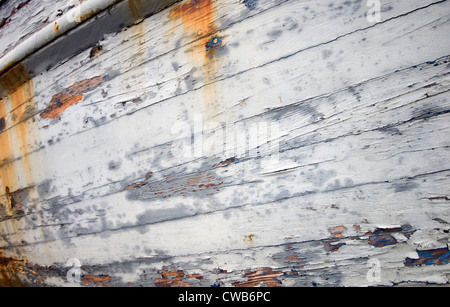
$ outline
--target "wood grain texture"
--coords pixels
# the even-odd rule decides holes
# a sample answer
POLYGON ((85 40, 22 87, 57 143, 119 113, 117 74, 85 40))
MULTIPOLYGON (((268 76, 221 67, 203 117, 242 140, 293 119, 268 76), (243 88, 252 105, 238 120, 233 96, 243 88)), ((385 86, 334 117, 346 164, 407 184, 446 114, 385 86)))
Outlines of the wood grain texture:
MULTIPOLYGON (((74 54, 39 74, 26 72, 26 64, 1 77, 0 84, 4 93, 0 101, 0 285, 62 286, 71 284, 66 277, 74 267, 70 259, 77 259, 81 265, 79 286, 364 286, 449 283, 449 209, 450 143, 449 60, 450 5, 448 1, 381 1, 380 22, 369 22, 366 1, 295 0, 243 2, 215 0, 193 0, 176 3, 117 32, 105 33, 95 46, 74 54), (174 144, 184 145, 180 154, 174 154, 174 144)), ((14 41, 15 31, 3 29, 3 35, 14 41)), ((136 12, 135 0, 128 2, 129 13, 136 12)))

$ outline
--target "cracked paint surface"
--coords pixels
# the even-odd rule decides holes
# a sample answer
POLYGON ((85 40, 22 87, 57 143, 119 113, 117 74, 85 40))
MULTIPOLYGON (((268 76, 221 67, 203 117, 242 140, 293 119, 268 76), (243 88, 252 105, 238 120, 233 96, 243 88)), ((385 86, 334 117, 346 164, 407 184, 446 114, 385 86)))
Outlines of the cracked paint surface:
POLYGON ((77 82, 63 91, 53 96, 48 107, 40 114, 41 117, 47 119, 52 119, 59 118, 67 109, 83 100, 83 94, 94 89, 103 83, 104 78, 100 76, 89 79, 77 82))
MULTIPOLYGON (((87 18, 85 23, 0 76, 0 286, 71 286, 67 275, 76 270, 80 278, 74 285, 85 287, 278 287, 448 285, 449 251, 448 181, 449 87, 447 35, 450 28, 448 1, 418 0, 412 3, 396 0, 382 4, 383 22, 372 24, 367 20, 367 7, 360 1, 224 1, 220 0, 160 1, 120 1, 115 8, 87 18), (173 153, 174 127, 180 127, 191 154, 177 156, 173 153), (380 269, 380 279, 369 278, 375 269, 380 269), (272 135, 272 124, 277 123, 280 133, 272 135)), ((66 1, 56 0, 53 8, 42 8, 40 2, 31 1, 10 14, 17 4, 0 5, 2 54, 33 33, 67 13, 66 1), (29 32, 17 39, 19 29, 29 32), (22 27, 28 17, 30 26, 22 27)))

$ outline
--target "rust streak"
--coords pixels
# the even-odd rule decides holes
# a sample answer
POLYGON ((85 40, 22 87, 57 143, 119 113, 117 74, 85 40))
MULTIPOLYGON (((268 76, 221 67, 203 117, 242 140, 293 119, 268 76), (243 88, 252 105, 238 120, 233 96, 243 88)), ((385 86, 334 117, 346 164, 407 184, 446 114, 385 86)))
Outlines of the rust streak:
POLYGON ((212 48, 208 50, 206 47, 213 37, 217 37, 216 31, 217 31, 215 7, 214 6, 214 1, 210 0, 191 0, 177 6, 170 13, 170 18, 178 24, 181 21, 185 36, 193 40, 189 50, 193 66, 202 68, 203 73, 203 77, 205 85, 203 92, 203 98, 204 112, 207 118, 211 118, 220 113, 218 109, 218 90, 214 81, 217 70, 220 65, 218 57, 215 56, 218 48, 212 48))
POLYGON ((35 184, 35 176, 42 171, 42 163, 37 157, 31 157, 32 145, 39 143, 38 129, 31 115, 35 107, 34 98, 34 82, 20 65, 17 65, 0 77, 0 85, 7 93, 6 97, 0 101, 0 118, 5 118, 5 126, 0 136, 0 194, 1 214, 0 218, 6 218, 2 224, 3 228, 3 234, 8 237, 10 244, 21 244, 25 242, 23 235, 23 219, 14 218, 24 215, 27 211, 26 197, 21 197, 22 193, 28 187, 35 184))
POLYGON ((214 23, 215 19, 215 14, 212 0, 192 0, 179 5, 172 10, 169 15, 171 19, 177 21, 181 20, 185 35, 195 40, 200 37, 200 44, 198 42, 193 46, 195 50, 192 51, 193 59, 198 64, 207 64, 207 54, 205 46, 210 40, 212 35, 216 32, 217 27, 214 23))
MULTIPOLYGON (((37 141, 36 128, 34 123, 30 118, 29 110, 34 109, 34 86, 33 82, 20 66, 16 66, 0 78, 0 86, 7 91, 7 99, 0 100, 0 118, 9 118, 8 121, 21 120, 12 127, 8 128, 5 121, 5 129, 0 135, 0 192, 10 191, 4 195, 9 198, 8 195, 16 191, 33 183, 33 170, 35 167, 30 158, 31 144, 37 141)), ((13 214, 12 208, 8 208, 8 214, 13 214)), ((11 203, 9 200, 5 203, 11 203)))
POLYGON ((6 257, 0 254, 0 287, 22 287, 27 286, 27 279, 22 275, 26 272, 22 269, 27 263, 27 261, 6 257))
POLYGON ((212 22, 212 17, 213 10, 211 6, 213 1, 211 0, 191 0, 177 6, 170 12, 170 18, 182 18, 184 26, 188 28, 192 32, 187 34, 194 35, 206 35, 210 33, 216 29, 212 22))

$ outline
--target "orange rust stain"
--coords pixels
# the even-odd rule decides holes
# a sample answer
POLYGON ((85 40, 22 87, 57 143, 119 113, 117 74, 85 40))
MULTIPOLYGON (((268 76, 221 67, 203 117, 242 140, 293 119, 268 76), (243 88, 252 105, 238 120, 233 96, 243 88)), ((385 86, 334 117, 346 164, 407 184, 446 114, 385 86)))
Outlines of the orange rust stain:
POLYGON ((236 282, 232 283, 233 286, 238 287, 255 287, 259 286, 263 284, 267 285, 269 287, 277 287, 281 285, 281 281, 276 278, 284 275, 282 271, 275 271, 270 268, 261 268, 254 271, 246 272, 245 277, 249 280, 242 282, 236 282))
MULTIPOLYGON (((172 9, 169 16, 173 19, 181 18, 186 34, 195 37, 207 36, 213 34, 217 27, 214 24, 214 9, 212 5, 213 1, 211 0, 192 0, 179 5, 172 9)), ((204 46, 209 39, 206 37, 204 46)))
POLYGON ((103 83, 104 77, 98 76, 93 78, 77 82, 62 92, 57 94, 53 96, 48 108, 40 114, 41 117, 47 119, 53 119, 58 118, 70 107, 82 101, 85 93, 89 91, 94 89, 103 83))
POLYGON ((59 32, 60 28, 58 23, 56 21, 54 24, 54 30, 57 34, 59 32))
MULTIPOLYGON (((0 118, 5 118, 5 126, 0 136, 0 204, 4 204, 3 213, 10 217, 23 215, 26 210, 23 204, 16 201, 15 196, 22 189, 35 184, 35 175, 41 173, 42 169, 41 163, 34 158, 30 157, 34 144, 39 142, 36 125, 32 117, 35 106, 34 99, 34 85, 32 80, 19 64, 0 77, 0 87, 6 91, 6 96, 0 100, 0 118)), ((4 233, 10 240, 14 239, 16 243, 22 244, 24 240, 22 230, 23 226, 21 220, 15 218, 6 220, 2 223, 5 232, 4 233)))
POLYGON ((25 266, 27 262, 23 260, 14 259, 5 257, 0 253, 0 287, 21 287, 26 286, 26 281, 18 274, 25 274, 24 270, 21 269, 25 266))
POLYGON ((82 283, 86 286, 92 286, 109 287, 109 282, 111 281, 112 277, 108 275, 101 275, 97 276, 89 275, 83 275, 82 278, 82 283))
POLYGON ((90 10, 88 13, 76 16, 76 21, 78 22, 82 22, 90 18, 95 15, 95 14, 94 10, 90 10))
POLYGON ((34 109, 34 86, 31 79, 20 85, 15 84, 16 88, 9 87, 15 82, 10 83, 9 80, 1 79, 0 84, 4 88, 8 88, 9 92, 7 98, 0 100, 0 117, 7 118, 5 128, 0 135, 0 191, 3 194, 7 187, 10 192, 16 191, 20 185, 27 186, 33 183, 32 167, 29 156, 30 152, 30 144, 36 142, 36 128, 32 120, 28 120, 29 115, 26 110, 29 108, 34 109), (28 107, 24 108, 24 104, 28 107))
POLYGON ((192 0, 180 4, 170 11, 169 17, 177 24, 181 21, 185 35, 193 41, 190 47, 190 56, 194 67, 200 67, 203 71, 203 80, 206 85, 203 90, 204 112, 207 118, 212 118, 221 111, 218 108, 217 103, 219 92, 214 81, 217 69, 220 65, 219 60, 215 55, 215 49, 206 50, 206 46, 217 31, 215 7, 214 6, 214 1, 210 0, 192 0))

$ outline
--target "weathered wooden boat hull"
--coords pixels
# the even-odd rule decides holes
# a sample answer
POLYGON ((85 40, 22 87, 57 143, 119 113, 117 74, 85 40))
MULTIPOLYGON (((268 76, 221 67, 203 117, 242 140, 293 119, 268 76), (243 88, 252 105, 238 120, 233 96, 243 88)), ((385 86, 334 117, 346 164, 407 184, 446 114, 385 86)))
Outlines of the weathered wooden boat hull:
POLYGON ((127 1, 87 1, 82 8, 95 8, 90 15, 78 8, 79 1, 56 1, 51 5, 45 1, 5 2, 0 7, 1 16, 0 141, 0 286, 148 286, 152 287, 227 286, 384 286, 418 284, 449 284, 450 110, 449 91, 450 1, 379 1, 284 0, 236 1, 207 0, 173 1, 131 0, 127 1))

